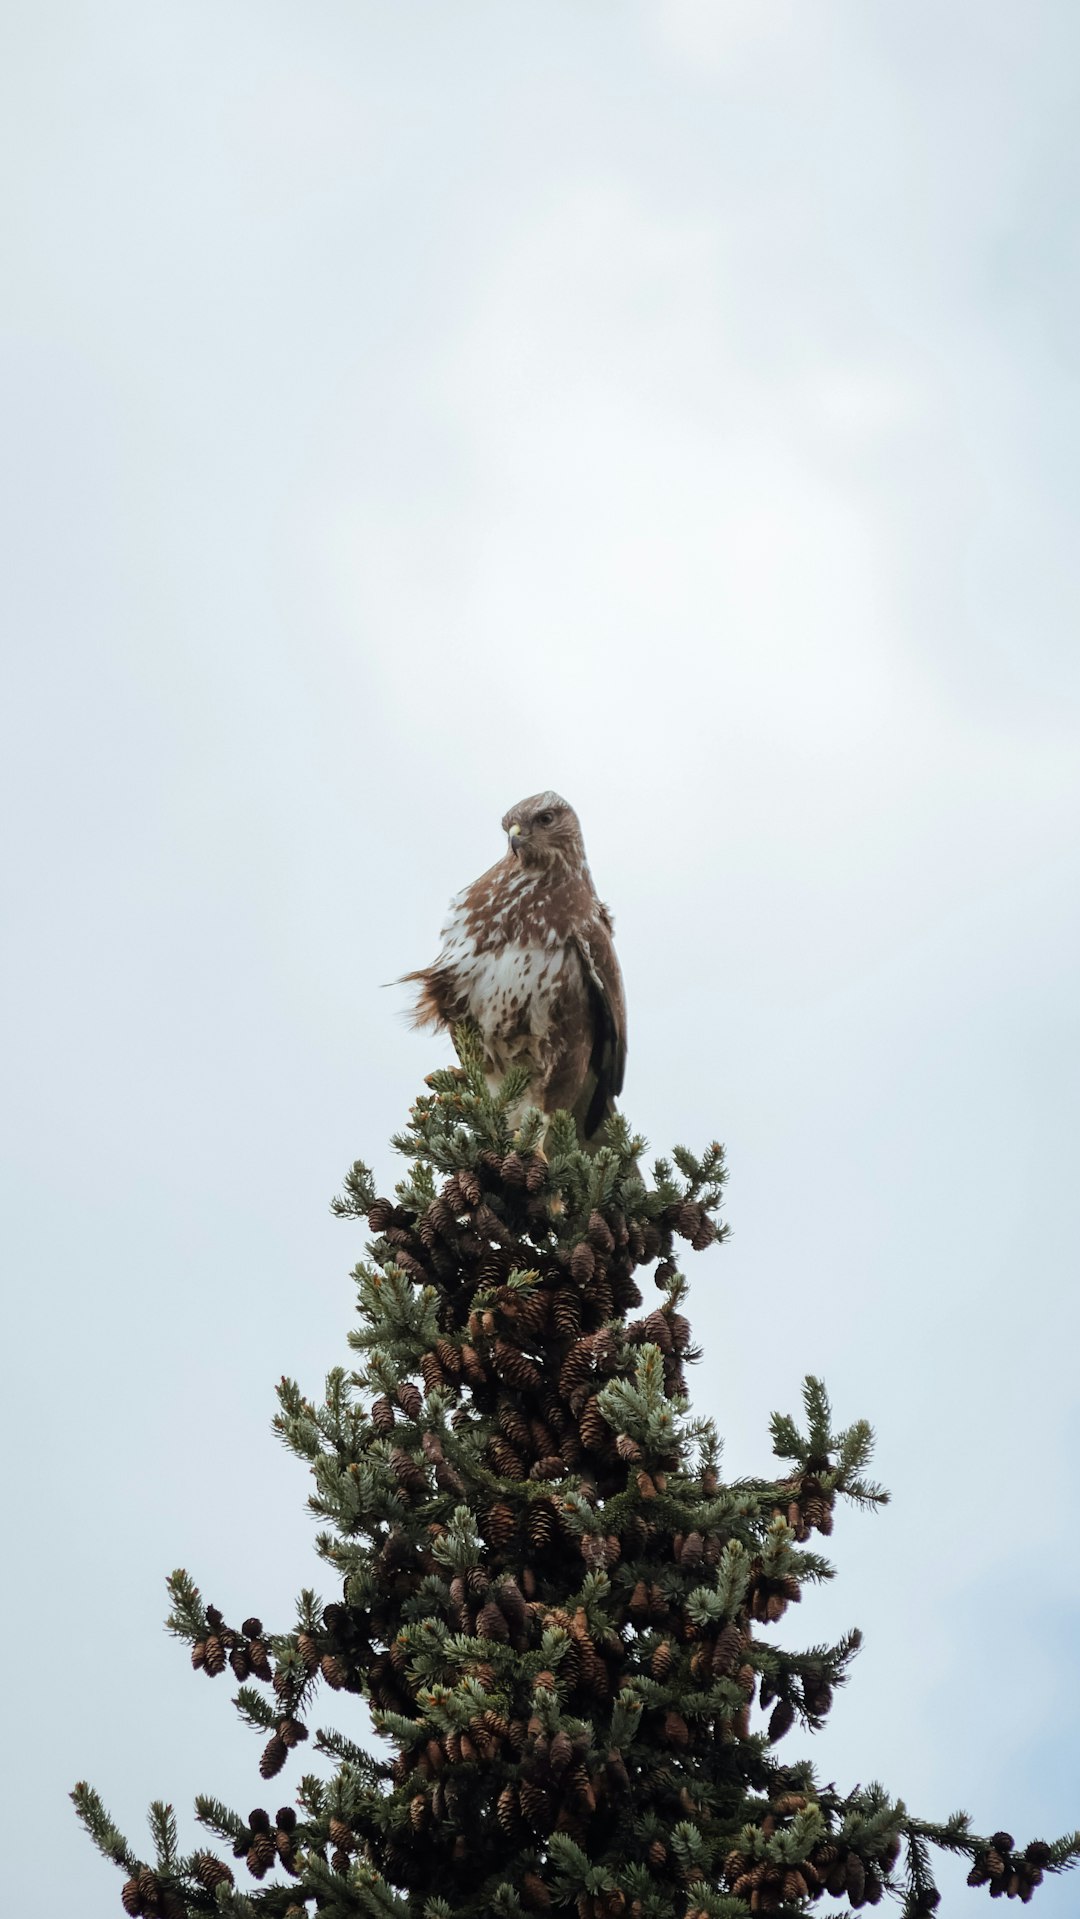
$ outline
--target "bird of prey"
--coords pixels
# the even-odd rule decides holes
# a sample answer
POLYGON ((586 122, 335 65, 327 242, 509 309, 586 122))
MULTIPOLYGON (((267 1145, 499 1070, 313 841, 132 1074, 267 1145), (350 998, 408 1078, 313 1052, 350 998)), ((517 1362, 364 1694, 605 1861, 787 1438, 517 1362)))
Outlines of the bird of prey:
POLYGON ((623 1085, 626 1045, 624 986, 614 948, 612 916, 595 893, 576 812, 560 795, 549 790, 517 803, 501 820, 509 844, 502 858, 453 900, 434 964, 404 977, 420 984, 413 1024, 444 1029, 471 1019, 482 1038, 489 1086, 496 1091, 510 1067, 526 1065, 532 1077, 519 1111, 533 1105, 549 1115, 561 1109, 573 1112, 583 1144, 594 1143, 623 1085))

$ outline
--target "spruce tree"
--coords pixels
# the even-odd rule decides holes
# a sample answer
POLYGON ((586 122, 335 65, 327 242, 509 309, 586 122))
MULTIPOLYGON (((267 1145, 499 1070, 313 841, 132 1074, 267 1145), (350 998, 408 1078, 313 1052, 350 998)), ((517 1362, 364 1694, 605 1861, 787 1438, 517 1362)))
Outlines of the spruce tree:
POLYGON ((1019 1847, 1006 1831, 979 1838, 961 1813, 939 1825, 917 1817, 882 1787, 826 1788, 788 1746, 822 1726, 860 1637, 788 1651, 773 1630, 807 1587, 833 1574, 814 1541, 831 1533, 838 1499, 871 1508, 887 1497, 867 1475, 873 1433, 863 1420, 836 1433, 823 1385, 806 1380, 803 1423, 774 1416, 772 1475, 723 1484, 714 1425, 688 1413, 685 1368, 695 1357, 676 1248, 702 1249, 722 1239, 723 1149, 658 1160, 649 1186, 639 1172, 645 1143, 614 1118, 599 1152, 583 1153, 569 1115, 508 1124, 525 1083, 512 1077, 494 1097, 464 1033, 460 1068, 432 1074, 396 1145, 411 1163, 392 1198, 380 1197, 365 1165, 355 1164, 334 1210, 376 1235, 355 1273, 359 1304, 351 1364, 331 1371, 321 1406, 285 1379, 275 1428, 311 1469, 319 1551, 339 1590, 327 1604, 304 1591, 295 1631, 268 1631, 256 1616, 233 1626, 181 1570, 172 1576, 170 1630, 189 1643, 196 1671, 237 1680, 236 1707, 261 1740, 260 1778, 274 1782, 306 1744, 330 1763, 298 1780, 293 1804, 241 1814, 200 1797, 196 1817, 221 1844, 181 1856, 171 1806, 152 1806, 153 1860, 140 1859, 85 1783, 72 1796, 95 1842, 123 1870, 122 1909, 134 1919, 303 1919, 519 1919, 568 1912, 580 1919, 741 1919, 747 1914, 859 1909, 896 1894, 906 1919, 923 1919, 938 1907, 930 1849, 965 1855, 971 1885, 1026 1902, 1042 1879, 1080 1857, 1080 1834, 1019 1847), (383 1748, 365 1751, 347 1695, 366 1700, 383 1748), (341 1728, 315 1727, 317 1699, 342 1693, 341 1728), (646 1269, 660 1299, 647 1311, 638 1282, 646 1269))

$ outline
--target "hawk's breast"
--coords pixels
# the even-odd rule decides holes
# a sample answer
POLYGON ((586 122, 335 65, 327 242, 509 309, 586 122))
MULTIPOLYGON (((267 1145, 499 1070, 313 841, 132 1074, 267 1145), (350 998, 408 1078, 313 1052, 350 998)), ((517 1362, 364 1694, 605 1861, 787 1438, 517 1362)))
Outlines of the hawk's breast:
POLYGON ((462 1000, 480 1030, 494 1070, 502 1072, 515 1060, 529 1059, 536 1043, 547 1037, 554 1003, 567 964, 568 950, 553 927, 530 927, 524 938, 506 937, 507 902, 489 918, 477 915, 475 901, 459 901, 445 929, 442 963, 452 971, 462 1000))

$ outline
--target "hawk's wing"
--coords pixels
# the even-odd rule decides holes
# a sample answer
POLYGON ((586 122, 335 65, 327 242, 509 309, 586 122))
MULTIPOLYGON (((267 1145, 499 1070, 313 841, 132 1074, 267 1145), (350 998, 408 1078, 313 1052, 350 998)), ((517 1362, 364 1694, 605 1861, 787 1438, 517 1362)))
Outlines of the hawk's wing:
POLYGON ((593 1017, 593 1043, 590 1061, 590 1078, 593 1082, 582 1129, 586 1139, 595 1133, 623 1086, 626 1055, 626 1016, 623 983, 613 941, 613 925, 607 909, 601 906, 586 930, 573 935, 573 942, 580 956, 588 985, 593 1017))

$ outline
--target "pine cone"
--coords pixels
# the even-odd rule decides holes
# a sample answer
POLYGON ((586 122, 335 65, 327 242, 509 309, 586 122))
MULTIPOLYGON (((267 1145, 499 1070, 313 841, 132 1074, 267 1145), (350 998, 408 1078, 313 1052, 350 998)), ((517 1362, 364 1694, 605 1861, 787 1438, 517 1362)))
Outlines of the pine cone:
POLYGON ((445 1339, 441 1338, 435 1341, 434 1352, 445 1375, 451 1380, 459 1379, 462 1375, 462 1358, 460 1349, 445 1339))
POLYGON ((409 1381, 403 1381, 397 1386, 396 1395, 398 1404, 409 1420, 414 1421, 419 1418, 422 1410, 422 1396, 415 1384, 409 1381))
POLYGON ((509 1442, 496 1434, 489 1442, 487 1450, 492 1467, 502 1478, 520 1482, 526 1478, 526 1470, 522 1459, 509 1442))
POLYGON ((855 1852, 848 1852, 846 1864, 846 1886, 848 1899, 852 1906, 859 1907, 864 1903, 866 1874, 864 1863, 855 1852))
POLYGON ((513 1577, 508 1577, 502 1581, 494 1591, 494 1597, 512 1630, 519 1633, 526 1632, 529 1622, 529 1612, 524 1596, 513 1577))
POLYGON ((308 1674, 312 1674, 317 1670, 319 1663, 319 1653, 314 1639, 308 1632, 300 1632, 297 1637, 296 1645, 298 1654, 308 1674))
POLYGON ((208 1853, 200 1853, 195 1855, 192 1861, 192 1871, 195 1878, 207 1891, 214 1891, 220 1883, 234 1883, 234 1876, 230 1867, 222 1860, 215 1855, 208 1853))
POLYGON ((518 1349, 499 1338, 495 1338, 493 1355, 495 1367, 501 1377, 520 1391, 541 1394, 544 1386, 543 1378, 536 1366, 518 1349))
POLYGON ((488 1544, 493 1547, 505 1545, 513 1535, 515 1528, 514 1510, 504 1501, 497 1501, 488 1511, 483 1520, 481 1529, 488 1544))
POLYGON ((551 1906, 551 1894, 544 1882, 536 1872, 530 1870, 523 1875, 521 1889, 526 1904, 533 1910, 543 1910, 551 1906))
POLYGON ((556 1332, 565 1338, 573 1338, 579 1334, 581 1322, 581 1295, 568 1287, 561 1287, 555 1292, 552 1310, 554 1324, 556 1332))
POLYGON ((393 1471, 406 1491, 413 1493, 428 1492, 428 1482, 426 1473, 416 1460, 402 1448, 394 1448, 391 1453, 390 1462, 393 1471))
POLYGON ((509 1639, 509 1628, 503 1612, 493 1600, 488 1600, 481 1608, 477 1617, 476 1627, 478 1636, 506 1643, 509 1639))
POLYGON ((323 1677, 328 1685, 335 1690, 343 1689, 347 1685, 348 1671, 344 1661, 337 1654, 328 1654, 323 1656, 320 1666, 323 1677))
POLYGON ((251 1846, 246 1854, 246 1862, 249 1872, 257 1879, 263 1878, 276 1861, 276 1850, 269 1836, 263 1833, 256 1833, 253 1837, 251 1846))
POLYGON ((224 1671, 226 1660, 225 1649, 221 1638, 216 1634, 211 1634, 204 1643, 203 1666, 209 1676, 214 1677, 224 1671))
POLYGON ((593 1247, 602 1254, 609 1255, 615 1250, 615 1239, 602 1214, 595 1209, 590 1215, 587 1227, 587 1236, 593 1247))
POLYGON ((570 1261, 570 1271, 573 1278, 581 1285, 586 1285, 592 1278, 596 1269, 596 1254, 593 1247, 584 1239, 574 1246, 570 1261))
POLYGON ((521 1332, 533 1338, 547 1337, 551 1321, 553 1306, 553 1295, 549 1292, 538 1288, 518 1307, 517 1316, 521 1332))
POLYGON ((283 1767, 287 1758, 288 1748, 280 1734, 275 1732, 270 1738, 264 1749, 260 1760, 259 1771, 263 1779, 268 1780, 277 1775, 283 1767))
POLYGON ((670 1213, 671 1223, 674 1229, 681 1237, 691 1240, 699 1230, 705 1217, 703 1210, 696 1202, 687 1200, 673 1208, 670 1213))
POLYGON ((252 1672, 255 1677, 265 1682, 270 1682, 273 1676, 273 1672, 266 1646, 260 1638, 254 1638, 248 1646, 247 1650, 252 1672))
POLYGON ((519 1787, 519 1801, 522 1813, 527 1823, 539 1832, 550 1830, 551 1814, 551 1796, 548 1790, 533 1781, 523 1780, 519 1787))
POLYGON ((714 1645, 712 1655, 712 1665, 714 1676, 719 1677, 731 1676, 741 1662, 744 1646, 743 1634, 734 1622, 729 1622, 721 1630, 714 1645))
POLYGON ((235 1677, 242 1683, 248 1678, 251 1672, 251 1662, 246 1646, 237 1646, 229 1653, 229 1663, 235 1677))
POLYGON ((423 1354, 419 1362, 419 1369, 424 1381, 425 1391, 429 1394, 443 1387, 446 1382, 446 1377, 435 1353, 430 1352, 423 1354))
POLYGON ((589 1451, 601 1451, 607 1449, 611 1440, 611 1431, 599 1407, 595 1396, 589 1398, 582 1414, 579 1424, 579 1432, 582 1445, 589 1451))
POLYGON ((537 1503, 532 1506, 529 1512, 527 1530, 530 1543, 535 1549, 542 1549, 551 1545, 556 1529, 555 1514, 548 1503, 537 1503))
POLYGON ((777 1743, 791 1728, 795 1722, 795 1710, 786 1699, 779 1699, 774 1707, 769 1721, 768 1736, 771 1743, 777 1743))
POLYGON ((138 1882, 134 1877, 125 1882, 121 1891, 121 1901, 124 1911, 134 1919, 141 1919, 145 1909, 138 1882))
MULTIPOLYGON (((652 1677, 657 1681, 661 1682, 666 1679, 673 1663, 672 1650, 669 1641, 662 1641, 653 1651, 650 1661, 650 1669, 652 1677)), ((644 1602, 647 1608, 647 1597, 644 1602)))

